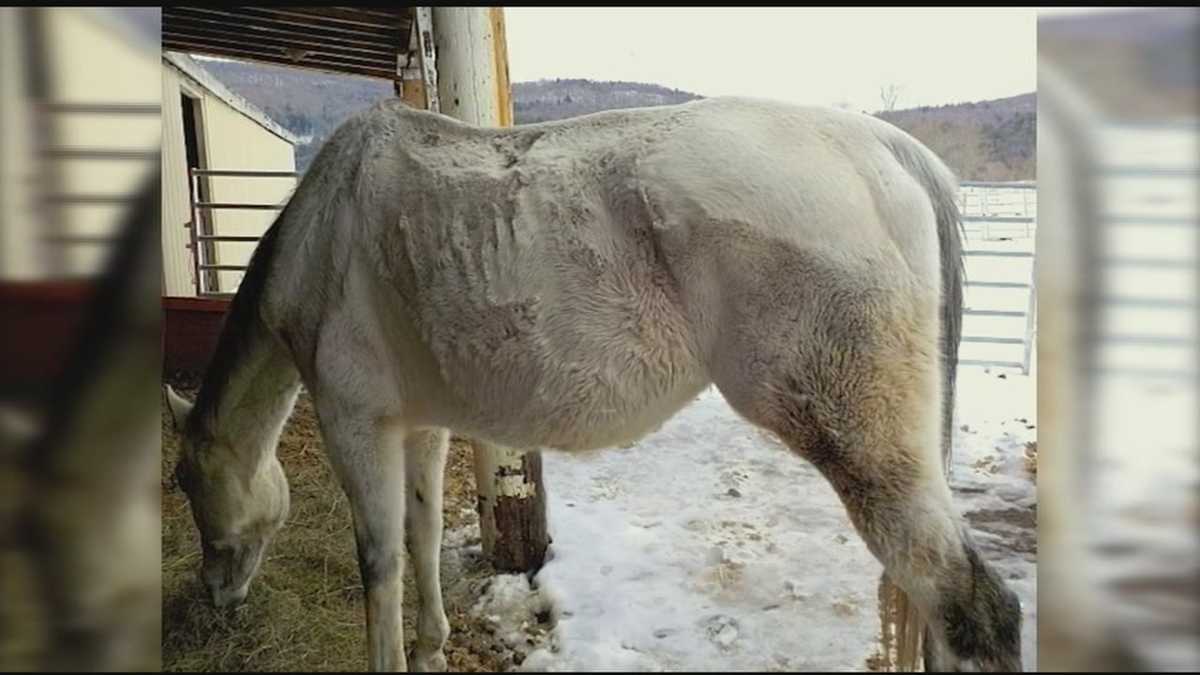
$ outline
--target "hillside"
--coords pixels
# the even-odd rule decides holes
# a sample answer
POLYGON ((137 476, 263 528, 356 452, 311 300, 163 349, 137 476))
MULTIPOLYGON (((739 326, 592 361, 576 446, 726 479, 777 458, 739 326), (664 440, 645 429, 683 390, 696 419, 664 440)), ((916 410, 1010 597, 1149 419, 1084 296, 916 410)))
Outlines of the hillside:
POLYGON ((594 81, 583 79, 557 79, 513 83, 514 115, 517 124, 524 124, 563 119, 604 110, 678 104, 698 99, 703 97, 692 93, 651 84, 617 81, 594 81))
MULTIPOLYGON (((913 134, 941 155, 963 180, 1003 180, 1032 179, 1035 175, 1036 98, 1033 93, 1005 99, 887 112, 879 115, 913 134)), ((307 141, 297 147, 297 166, 302 172, 330 133, 351 114, 393 94, 390 82, 245 62, 203 60, 198 62, 229 87, 268 113, 275 120, 307 141)), ((677 104, 703 97, 696 94, 646 83, 593 81, 582 79, 560 79, 513 83, 515 121, 518 125, 561 119, 603 110, 677 104)))
POLYGON ((260 108, 281 125, 308 142, 298 145, 296 149, 297 170, 304 171, 326 138, 348 117, 380 100, 393 95, 393 86, 388 82, 376 79, 332 74, 297 68, 232 61, 196 60, 200 64, 234 92, 242 96, 260 108))
POLYGON ((1033 180, 1036 176, 1036 93, 1029 93, 1003 99, 876 113, 882 118, 903 129, 926 144, 946 162, 962 180, 1033 180))

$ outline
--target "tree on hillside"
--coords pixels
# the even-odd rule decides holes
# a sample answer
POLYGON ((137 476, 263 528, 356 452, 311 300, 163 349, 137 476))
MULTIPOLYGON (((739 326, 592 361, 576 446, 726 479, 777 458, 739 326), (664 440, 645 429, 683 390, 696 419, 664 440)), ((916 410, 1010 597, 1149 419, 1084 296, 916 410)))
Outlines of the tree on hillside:
POLYGON ((880 88, 880 97, 883 104, 883 110, 888 111, 894 111, 902 89, 894 83, 890 83, 880 88))

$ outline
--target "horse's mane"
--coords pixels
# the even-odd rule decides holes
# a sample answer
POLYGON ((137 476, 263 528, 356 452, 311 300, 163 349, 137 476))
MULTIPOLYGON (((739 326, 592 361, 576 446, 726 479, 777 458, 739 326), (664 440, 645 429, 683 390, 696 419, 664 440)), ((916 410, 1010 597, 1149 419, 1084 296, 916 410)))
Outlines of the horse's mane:
POLYGON ((260 240, 226 315, 217 346, 206 372, 192 411, 184 428, 188 435, 202 437, 210 435, 219 402, 233 372, 245 356, 260 325, 259 309, 271 262, 276 252, 278 232, 287 212, 286 206, 260 240))

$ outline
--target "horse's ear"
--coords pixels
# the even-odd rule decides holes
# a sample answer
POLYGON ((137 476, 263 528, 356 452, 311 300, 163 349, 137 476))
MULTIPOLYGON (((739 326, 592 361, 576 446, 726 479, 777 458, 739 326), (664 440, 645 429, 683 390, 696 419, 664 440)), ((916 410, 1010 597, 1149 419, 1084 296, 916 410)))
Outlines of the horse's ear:
POLYGON ((177 431, 181 429, 192 409, 194 404, 188 401, 178 394, 175 391, 170 385, 165 385, 166 396, 171 412, 174 426, 177 431))

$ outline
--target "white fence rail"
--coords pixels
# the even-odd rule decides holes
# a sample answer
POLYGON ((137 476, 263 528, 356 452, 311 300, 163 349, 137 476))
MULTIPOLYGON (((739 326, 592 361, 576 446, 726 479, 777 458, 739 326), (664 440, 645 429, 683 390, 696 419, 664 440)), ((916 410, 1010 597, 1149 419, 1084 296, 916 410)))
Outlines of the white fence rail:
MULTIPOLYGON (((959 198, 965 232, 966 302, 963 343, 959 361, 961 365, 1016 368, 1027 375, 1030 371, 1036 327, 1033 241, 1036 224, 1036 182, 962 182, 959 198)), ((284 204, 201 202, 194 199, 191 205, 193 217, 189 223, 194 280, 198 296, 229 296, 232 291, 218 290, 210 275, 218 271, 244 271, 246 265, 221 263, 214 260, 213 246, 219 242, 257 242, 258 236, 226 235, 214 231, 207 213, 222 209, 280 210, 284 204)), ((199 181, 212 177, 256 179, 267 178, 298 178, 294 172, 191 169, 192 195, 200 194, 199 181)))
POLYGON ((964 245, 966 277, 963 344, 960 350, 959 365, 1020 369, 1023 374, 1030 373, 1036 334, 1035 242, 1037 198, 1036 181, 1007 182, 965 181, 960 184, 959 203, 966 238, 964 245))
POLYGON ((189 231, 194 287, 198 297, 228 297, 237 289, 222 293, 217 282, 216 273, 223 271, 230 272, 245 272, 246 264, 222 264, 217 260, 216 247, 220 242, 251 243, 256 245, 262 235, 228 235, 220 233, 214 223, 213 212, 219 210, 263 210, 280 211, 286 203, 269 204, 261 203, 201 201, 198 196, 207 193, 200 190, 200 182, 212 178, 251 178, 266 179, 292 178, 298 182, 300 176, 299 172, 276 171, 219 170, 189 168, 189 179, 191 186, 190 210, 193 217, 185 224, 189 231))

